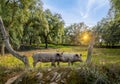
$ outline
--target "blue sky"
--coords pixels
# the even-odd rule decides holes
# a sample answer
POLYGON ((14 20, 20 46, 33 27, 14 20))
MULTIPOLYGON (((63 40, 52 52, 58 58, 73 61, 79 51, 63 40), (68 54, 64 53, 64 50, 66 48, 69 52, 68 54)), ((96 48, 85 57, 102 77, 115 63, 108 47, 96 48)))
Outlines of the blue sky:
POLYGON ((67 26, 74 23, 78 23, 83 22, 87 25, 89 26, 93 26, 104 17, 107 16, 109 8, 110 8, 109 0, 42 0, 44 9, 49 9, 53 12, 51 13, 57 13, 61 14, 62 17, 65 22, 66 27, 67 26))

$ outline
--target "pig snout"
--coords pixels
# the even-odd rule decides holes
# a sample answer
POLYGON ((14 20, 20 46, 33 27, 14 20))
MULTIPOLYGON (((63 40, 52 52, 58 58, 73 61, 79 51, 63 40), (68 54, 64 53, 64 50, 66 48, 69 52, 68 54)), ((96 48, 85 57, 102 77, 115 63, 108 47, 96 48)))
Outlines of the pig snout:
POLYGON ((83 62, 82 57, 81 59, 82 55, 81 53, 80 56, 79 61, 82 62, 83 62))
POLYGON ((83 62, 82 57, 81 59, 82 54, 77 54, 75 55, 76 57, 75 56, 76 60, 77 61, 83 62))

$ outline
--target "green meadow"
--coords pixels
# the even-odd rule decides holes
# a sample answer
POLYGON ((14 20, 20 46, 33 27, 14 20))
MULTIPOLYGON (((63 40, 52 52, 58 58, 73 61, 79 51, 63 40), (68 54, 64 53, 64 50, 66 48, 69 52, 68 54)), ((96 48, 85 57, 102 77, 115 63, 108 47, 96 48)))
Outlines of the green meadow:
MULTIPOLYGON (((92 63, 97 64, 105 64, 103 65, 110 64, 118 64, 119 66, 120 62, 120 49, 114 49, 98 48, 94 48, 92 58, 92 63)), ((75 65, 72 66, 80 65, 78 64, 83 64, 85 62, 87 55, 87 47, 73 46, 64 46, 63 48, 63 46, 56 49, 54 48, 45 49, 35 50, 26 51, 22 52, 19 53, 26 54, 24 55, 28 56, 31 67, 32 67, 32 63, 33 63, 32 57, 33 53, 38 52, 57 52, 72 53, 78 53, 82 54, 82 58, 84 62, 82 63, 78 62, 73 64, 75 65)), ((11 67, 24 67, 23 63, 14 57, 10 54, 6 54, 5 56, 0 56, 0 66, 11 67)), ((51 63, 38 63, 37 66, 46 67, 51 67, 50 64, 51 63)), ((67 66, 67 63, 61 63, 61 66, 65 66, 63 65, 67 66)))
MULTIPOLYGON (((99 84, 119 84, 120 82, 120 49, 114 49, 98 48, 94 48, 92 58, 92 62, 89 64, 85 64, 86 59, 87 55, 87 47, 75 46, 60 46, 56 48, 52 47, 47 49, 42 49, 26 51, 18 52, 21 54, 25 54, 29 59, 31 69, 26 72, 24 65, 21 61, 17 59, 10 54, 8 53, 4 55, 6 56, 0 56, 0 84, 3 84, 9 79, 24 72, 25 72, 25 77, 23 77, 22 81, 19 83, 17 84, 27 84, 26 80, 27 81, 31 82, 31 84, 39 84, 39 81, 41 80, 46 82, 42 83, 43 84, 50 84, 51 81, 50 80, 51 78, 47 76, 52 76, 55 72, 62 73, 66 74, 64 75, 69 75, 69 78, 66 78, 65 83, 66 84, 94 84, 92 83, 99 84), (51 64, 49 63, 38 63, 36 67, 37 68, 33 68, 32 63, 33 63, 32 54, 38 52, 56 52, 73 53, 80 53, 82 54, 82 58, 84 62, 75 62, 72 66, 68 66, 68 63, 60 63, 60 67, 51 67, 51 64), (36 79, 36 74, 40 72, 44 74, 42 79, 36 79), (48 70, 50 69, 51 71, 48 70)), ((60 80, 59 82, 58 80, 58 84, 61 84, 60 80)), ((65 78, 67 76, 60 76, 65 78)), ((63 79, 62 77, 61 80, 63 79)))

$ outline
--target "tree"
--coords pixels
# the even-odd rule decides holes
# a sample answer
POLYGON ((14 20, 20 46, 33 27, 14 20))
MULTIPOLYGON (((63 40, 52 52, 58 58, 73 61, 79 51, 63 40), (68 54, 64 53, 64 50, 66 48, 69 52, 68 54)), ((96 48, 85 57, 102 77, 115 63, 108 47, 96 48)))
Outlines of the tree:
POLYGON ((60 41, 62 38, 62 36, 64 32, 64 23, 62 19, 60 14, 52 14, 50 10, 47 10, 43 11, 42 4, 40 4, 38 5, 33 7, 33 9, 30 9, 30 11, 31 15, 30 15, 28 20, 24 25, 23 35, 22 42, 23 44, 27 44, 32 45, 32 43, 36 44, 37 42, 37 44, 41 43, 45 43, 45 48, 48 48, 48 44, 49 42, 54 43, 58 43, 62 42, 60 41), (54 42, 52 41, 53 39, 54 41, 54 42))
POLYGON ((29 62, 26 56, 23 55, 23 56, 16 52, 11 46, 9 42, 9 37, 7 32, 6 32, 1 16, 0 19, 0 29, 3 36, 3 37, 5 44, 5 45, 8 50, 12 55, 20 60, 24 63, 26 67, 30 67, 29 62))
POLYGON ((66 38, 65 43, 70 43, 76 45, 80 45, 81 43, 81 36, 82 32, 87 30, 88 26, 87 26, 82 22, 83 23, 75 24, 71 25, 66 28, 65 29, 65 40, 66 38))
POLYGON ((86 63, 89 64, 91 61, 92 55, 94 44, 96 37, 96 31, 94 30, 92 34, 92 37, 89 44, 88 48, 87 55, 86 63))
POLYGON ((52 14, 50 10, 45 10, 44 14, 45 16, 43 24, 43 28, 41 30, 41 35, 44 39, 45 44, 45 48, 48 48, 48 39, 52 38, 50 39, 55 40, 54 38, 59 37, 59 38, 63 35, 64 27, 64 22, 59 14, 52 14))
MULTIPOLYGON (((25 23, 28 19, 29 14, 30 16, 29 9, 30 7, 33 2, 35 2, 35 0, 1 0, 0 3, 0 14, 2 18, 4 23, 6 24, 4 24, 6 28, 6 30, 7 30, 10 37, 10 41, 14 49, 15 47, 16 49, 20 46, 20 42, 22 37, 23 31, 23 23, 25 23)), ((2 52, 5 50, 3 49, 2 49, 3 51, 2 52)), ((1 45, 4 46, 4 44, 1 45)))
MULTIPOLYGON (((119 5, 120 1, 120 0, 110 0, 111 2, 111 8, 112 12, 109 13, 111 13, 115 16, 113 18, 114 22, 112 26, 113 27, 115 27, 113 28, 117 31, 115 32, 114 33, 114 37, 119 37, 115 39, 120 42, 120 37, 119 39, 120 33, 120 3, 119 5)), ((117 41, 117 43, 118 43, 118 42, 117 41)))
POLYGON ((119 16, 120 12, 120 4, 119 6, 120 0, 110 0, 111 4, 111 10, 115 10, 111 12, 114 12, 115 18, 115 19, 119 19, 120 21, 120 14, 119 16))
POLYGON ((109 18, 104 18, 97 24, 96 28, 98 32, 98 36, 97 34, 98 38, 98 42, 100 40, 103 42, 100 42, 100 44, 104 42, 105 45, 106 43, 106 46, 112 46, 110 47, 114 46, 119 43, 120 39, 119 37, 120 35, 120 29, 118 21, 115 21, 115 20, 108 17, 109 18))
POLYGON ((21 40, 23 43, 23 37, 24 35, 23 36, 24 31, 28 30, 25 27, 24 29, 25 24, 29 21, 27 20, 30 20, 33 14, 32 12, 36 11, 37 7, 38 9, 40 5, 41 7, 41 2, 42 4, 41 0, 1 0, 0 3, 0 14, 3 19, 3 22, 6 24, 4 24, 6 28, 6 30, 7 30, 10 37, 10 42, 14 49, 18 49, 20 47, 21 43, 21 40))
POLYGON ((4 51, 4 46, 5 48, 4 43, 4 42, 2 38, 2 34, 0 30, 0 39, 1 47, 0 45, 1 49, 1 55, 3 56, 5 52, 4 51))
POLYGON ((41 37, 40 36, 41 30, 43 26, 44 20, 44 14, 42 4, 42 2, 39 2, 39 5, 38 2, 36 6, 36 3, 32 5, 32 6, 29 11, 30 11, 30 13, 28 21, 25 23, 24 22, 23 30, 24 28, 23 33, 23 37, 21 41, 23 45, 32 45, 32 43, 36 44, 36 41, 38 45, 41 41, 41 37))

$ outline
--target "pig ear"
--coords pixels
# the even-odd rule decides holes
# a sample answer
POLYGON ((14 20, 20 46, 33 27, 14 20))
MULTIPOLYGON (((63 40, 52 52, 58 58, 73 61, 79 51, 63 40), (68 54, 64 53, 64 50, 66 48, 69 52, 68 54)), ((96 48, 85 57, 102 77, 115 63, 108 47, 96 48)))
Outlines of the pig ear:
POLYGON ((56 56, 61 57, 63 56, 59 53, 57 53, 56 56))
POLYGON ((64 51, 60 54, 63 55, 64 51))
POLYGON ((57 52, 56 57, 62 57, 62 56, 59 52, 58 54, 57 52))
POLYGON ((79 57, 79 55, 77 54, 74 55, 77 57, 79 57))
POLYGON ((82 56, 82 54, 79 55, 82 56))
POLYGON ((59 52, 58 54, 57 52, 56 56, 60 56, 59 52))

